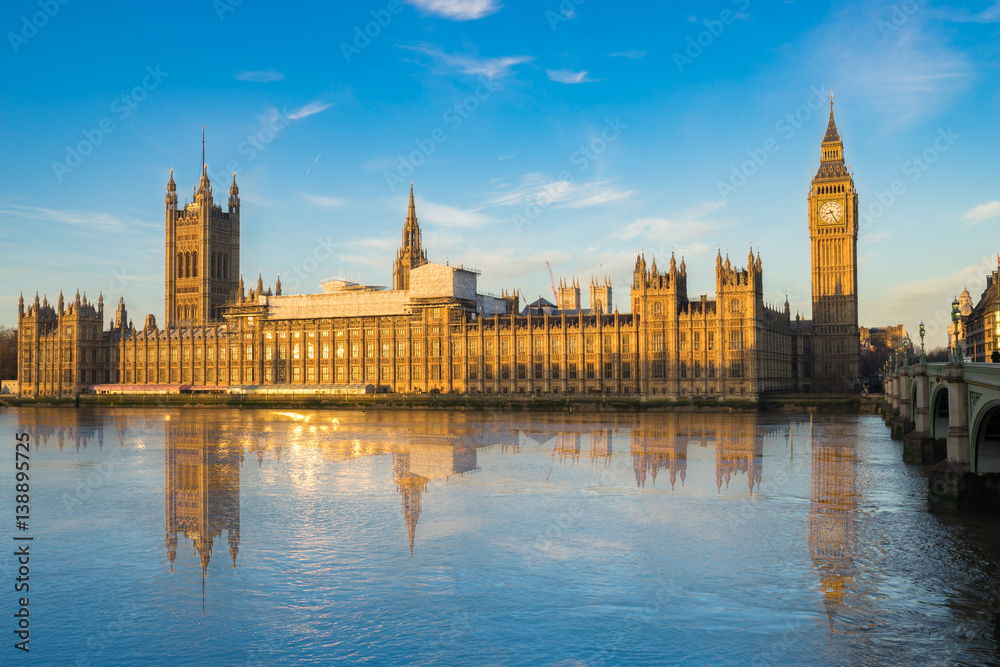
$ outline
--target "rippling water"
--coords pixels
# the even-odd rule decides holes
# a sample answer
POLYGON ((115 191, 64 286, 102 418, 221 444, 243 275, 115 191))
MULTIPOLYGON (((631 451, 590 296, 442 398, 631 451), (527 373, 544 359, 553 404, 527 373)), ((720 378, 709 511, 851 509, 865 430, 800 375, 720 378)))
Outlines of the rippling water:
MULTIPOLYGON (((900 447, 877 417, 788 415, 732 414, 594 415, 422 412, 20 409, 0 411, 0 434, 12 443, 17 430, 31 434, 31 662, 59 664, 238 664, 364 662, 371 664, 803 664, 996 663, 1000 658, 993 632, 1000 522, 991 518, 927 514, 924 469, 902 463, 900 447)), ((14 603, 12 560, 2 559, 6 610, 14 603)), ((1 488, 12 489, 13 465, 0 468, 1 488)), ((9 643, 0 656, 21 655, 9 643)))

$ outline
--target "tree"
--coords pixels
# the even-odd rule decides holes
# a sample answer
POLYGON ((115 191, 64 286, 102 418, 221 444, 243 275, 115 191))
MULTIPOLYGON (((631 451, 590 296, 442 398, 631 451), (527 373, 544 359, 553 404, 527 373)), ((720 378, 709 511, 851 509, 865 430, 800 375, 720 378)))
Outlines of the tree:
POLYGON ((949 348, 941 346, 933 349, 926 353, 927 362, 947 362, 951 360, 951 351, 949 348))
POLYGON ((17 329, 13 328, 0 326, 0 379, 5 380, 17 379, 17 329))

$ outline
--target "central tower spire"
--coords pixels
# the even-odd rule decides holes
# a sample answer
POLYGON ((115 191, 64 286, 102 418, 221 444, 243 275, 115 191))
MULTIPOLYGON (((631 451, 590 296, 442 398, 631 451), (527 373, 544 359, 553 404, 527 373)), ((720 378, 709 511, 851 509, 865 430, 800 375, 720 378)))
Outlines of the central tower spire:
POLYGON ((402 233, 402 245, 393 266, 393 289, 400 290, 409 290, 409 271, 427 263, 426 255, 421 244, 421 234, 415 210, 413 186, 411 181, 408 210, 402 233))

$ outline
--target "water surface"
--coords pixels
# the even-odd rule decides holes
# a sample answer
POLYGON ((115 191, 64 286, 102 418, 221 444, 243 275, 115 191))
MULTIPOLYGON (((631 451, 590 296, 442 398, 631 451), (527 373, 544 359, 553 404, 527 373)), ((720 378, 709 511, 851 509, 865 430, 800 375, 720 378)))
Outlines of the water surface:
MULTIPOLYGON (((726 414, 591 415, 374 411, 285 411, 190 409, 17 409, 0 411, 0 434, 11 441, 18 430, 31 434, 31 662, 55 664, 262 664, 276 662, 398 664, 805 664, 992 663, 1000 660, 992 629, 1000 524, 993 518, 928 514, 924 469, 902 463, 900 448, 877 417, 788 415, 726 414)), ((13 465, 0 470, 2 488, 12 488, 13 465)), ((10 558, 2 560, 5 581, 14 577, 10 558)))

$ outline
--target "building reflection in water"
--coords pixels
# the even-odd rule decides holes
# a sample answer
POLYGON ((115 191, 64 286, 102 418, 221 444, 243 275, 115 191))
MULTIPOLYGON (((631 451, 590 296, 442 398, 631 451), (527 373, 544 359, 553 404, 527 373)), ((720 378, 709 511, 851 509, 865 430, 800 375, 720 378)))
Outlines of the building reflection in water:
POLYGON ((853 589, 855 537, 854 516, 856 507, 855 484, 855 470, 856 458, 854 450, 856 435, 851 436, 830 433, 813 440, 812 453, 811 497, 808 540, 813 565, 819 577, 826 610, 832 632, 835 615, 844 607, 846 598, 853 589))
POLYGON ((204 583, 216 539, 227 533, 229 552, 235 570, 240 538, 240 468, 243 461, 243 445, 219 438, 219 431, 201 416, 186 415, 186 420, 175 417, 165 421, 165 449, 166 546, 171 573, 177 555, 178 533, 190 540, 201 566, 204 611, 204 583))
POLYGON ((402 499, 402 510, 408 533, 410 554, 412 560, 416 529, 421 507, 421 498, 427 487, 429 481, 437 479, 447 479, 451 476, 478 470, 476 448, 462 445, 434 445, 430 444, 404 446, 401 450, 392 453, 393 463, 392 468, 397 490, 402 499))
POLYGON ((669 419, 641 420, 632 427, 631 450, 637 487, 644 488, 648 481, 654 485, 659 471, 668 470, 671 489, 675 489, 678 476, 683 486, 687 473, 689 445, 697 445, 703 447, 713 444, 715 448, 717 490, 721 492, 723 482, 728 488, 733 476, 745 473, 750 492, 759 487, 762 477, 763 441, 757 434, 757 415, 753 413, 726 415, 717 413, 671 415, 669 419))
POLYGON ((67 444, 71 444, 77 451, 96 444, 99 449, 103 449, 106 436, 123 445, 126 428, 133 423, 130 418, 123 415, 109 416, 91 409, 78 409, 21 407, 18 410, 19 429, 29 434, 33 447, 46 447, 55 444, 61 452, 67 444))
POLYGON ((234 569, 240 546, 240 473, 245 455, 256 459, 259 468, 267 458, 282 466, 282 457, 303 447, 321 453, 320 460, 330 463, 390 455, 392 480, 399 496, 412 559, 424 497, 433 482, 478 470, 477 450, 495 446, 500 454, 518 455, 530 441, 564 465, 576 465, 586 449, 592 464, 604 467, 612 465, 615 436, 624 428, 630 439, 630 451, 637 487, 655 484, 657 475, 667 470, 672 490, 687 481, 689 447, 714 447, 717 490, 744 474, 751 492, 761 484, 763 442, 757 435, 757 414, 683 413, 664 415, 579 415, 539 414, 527 419, 451 413, 397 413, 389 427, 376 416, 337 417, 319 412, 247 412, 218 414, 201 411, 130 411, 126 413, 60 410, 36 414, 22 408, 22 422, 34 441, 75 442, 78 448, 92 441, 102 445, 109 427, 121 444, 129 441, 129 429, 164 430, 166 552, 172 573, 182 535, 191 544, 205 578, 217 545, 225 538, 234 569))

